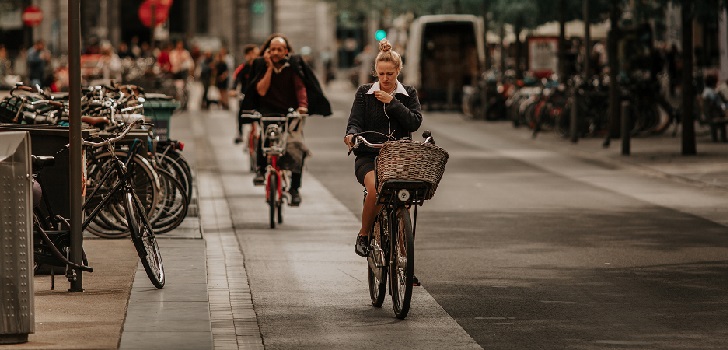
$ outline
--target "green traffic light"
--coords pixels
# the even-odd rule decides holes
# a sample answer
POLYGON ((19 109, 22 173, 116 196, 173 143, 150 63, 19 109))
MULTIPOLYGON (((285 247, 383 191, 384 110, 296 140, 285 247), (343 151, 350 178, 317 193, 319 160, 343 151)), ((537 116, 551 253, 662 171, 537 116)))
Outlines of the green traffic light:
POLYGON ((381 29, 375 32, 375 39, 378 41, 384 39, 386 36, 386 31, 381 29))

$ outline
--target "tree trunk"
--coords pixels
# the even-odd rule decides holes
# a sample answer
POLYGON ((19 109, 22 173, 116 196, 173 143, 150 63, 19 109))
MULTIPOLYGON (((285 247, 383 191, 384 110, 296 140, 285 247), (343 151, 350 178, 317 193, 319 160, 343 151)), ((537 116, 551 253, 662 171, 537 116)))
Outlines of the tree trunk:
POLYGON ((682 32, 682 99, 682 155, 695 155, 697 154, 693 112, 695 95, 693 81, 693 68, 694 64, 693 55, 693 19, 694 15, 693 2, 690 0, 683 0, 681 12, 682 32))

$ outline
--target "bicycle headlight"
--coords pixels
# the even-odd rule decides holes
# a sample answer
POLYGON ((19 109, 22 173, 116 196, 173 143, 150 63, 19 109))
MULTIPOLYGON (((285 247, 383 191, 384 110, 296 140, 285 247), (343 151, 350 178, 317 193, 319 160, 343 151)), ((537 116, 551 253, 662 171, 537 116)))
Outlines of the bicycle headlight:
POLYGON ((406 189, 402 189, 400 190, 399 190, 397 195, 399 200, 403 202, 406 202, 410 197, 410 192, 406 189))

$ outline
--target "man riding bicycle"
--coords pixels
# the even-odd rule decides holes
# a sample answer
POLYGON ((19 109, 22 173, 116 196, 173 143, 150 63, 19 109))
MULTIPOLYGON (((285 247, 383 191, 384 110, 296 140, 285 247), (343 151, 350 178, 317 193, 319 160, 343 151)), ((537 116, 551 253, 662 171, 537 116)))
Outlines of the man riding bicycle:
MULTIPOLYGON (((249 84, 243 91, 244 95, 241 109, 254 109, 263 114, 275 113, 285 115, 291 108, 301 114, 319 114, 325 116, 331 115, 331 108, 329 102, 324 95, 316 76, 300 55, 292 55, 292 49, 287 38, 280 34, 272 34, 264 44, 261 49, 263 56, 253 61, 251 78, 249 84)), ((285 156, 280 160, 292 170, 291 185, 289 191, 292 206, 298 206, 302 200, 299 191, 302 180, 303 165, 308 150, 303 142, 290 142, 285 156)), ((264 173, 267 160, 262 153, 262 145, 258 144, 258 160, 256 176, 253 181, 255 185, 262 185, 264 181, 264 173)))

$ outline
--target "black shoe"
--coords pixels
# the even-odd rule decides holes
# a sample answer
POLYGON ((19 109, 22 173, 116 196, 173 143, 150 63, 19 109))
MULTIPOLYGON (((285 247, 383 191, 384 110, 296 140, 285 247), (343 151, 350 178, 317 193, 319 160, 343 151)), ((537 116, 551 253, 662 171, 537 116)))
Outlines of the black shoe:
POLYGON ((412 285, 415 286, 421 286, 421 285, 416 276, 413 275, 413 281, 412 285))
POLYGON ((298 207, 300 205, 301 201, 302 200, 299 192, 297 191, 293 191, 293 190, 288 193, 291 195, 291 199, 290 206, 294 207, 298 207))
POLYGON ((368 240, 368 236, 364 236, 358 235, 356 240, 355 247, 355 253, 360 256, 365 258, 368 254, 368 247, 369 245, 368 240))
POLYGON ((235 144, 239 144, 243 142, 243 138, 239 136, 234 138, 234 142, 235 144))
POLYGON ((265 180, 265 178, 264 173, 258 172, 256 172, 256 174, 254 178, 253 179, 253 184, 256 186, 261 186, 264 184, 265 180))

